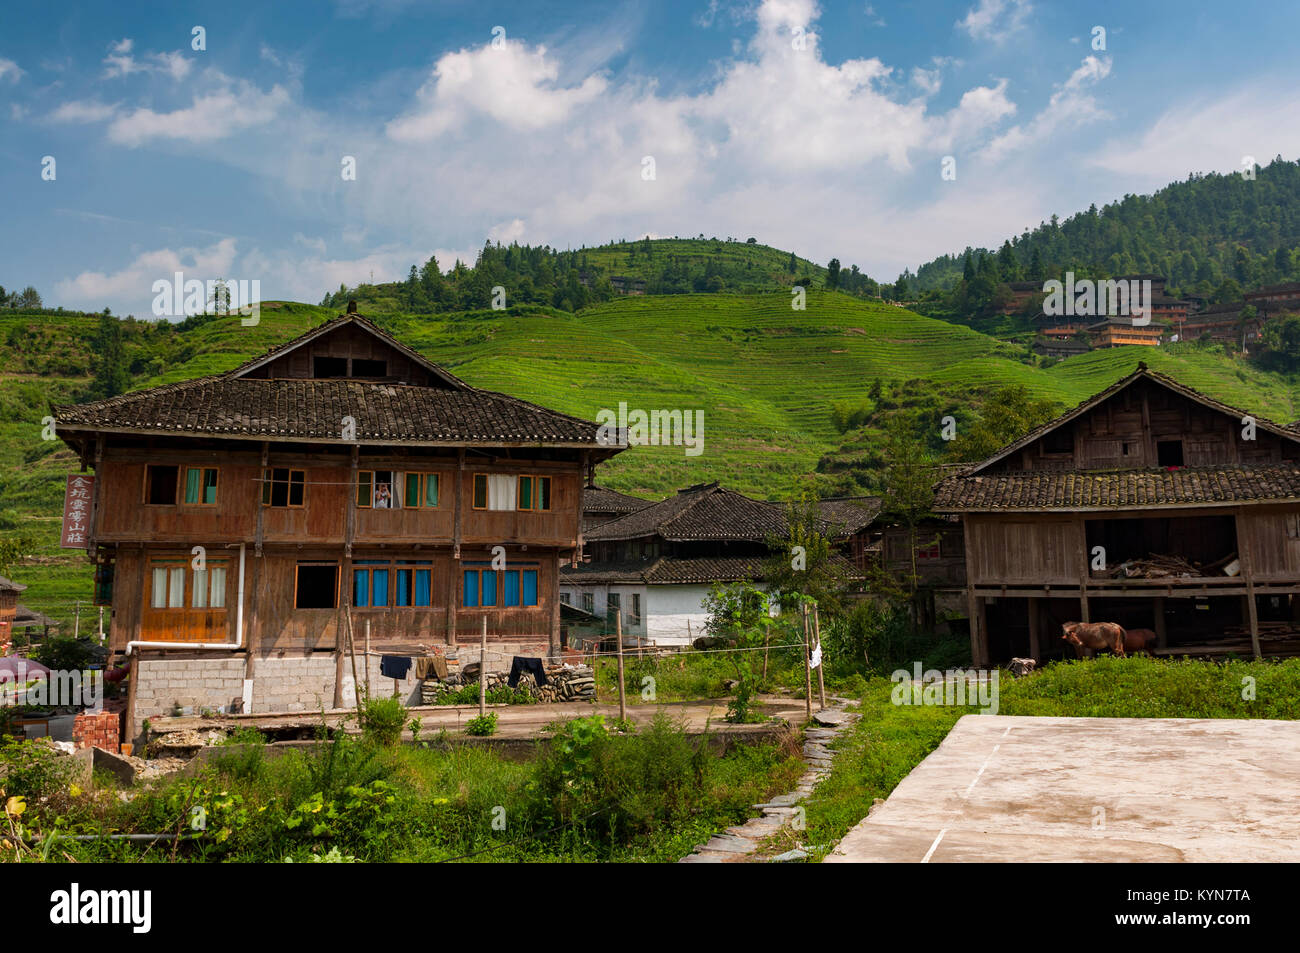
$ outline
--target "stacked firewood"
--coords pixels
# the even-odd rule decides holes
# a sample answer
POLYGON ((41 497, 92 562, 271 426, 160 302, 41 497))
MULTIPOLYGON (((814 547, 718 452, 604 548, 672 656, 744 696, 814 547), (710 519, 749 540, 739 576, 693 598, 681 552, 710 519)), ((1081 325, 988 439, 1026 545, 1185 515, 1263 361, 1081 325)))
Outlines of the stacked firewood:
MULTIPOLYGON (((540 702, 559 702, 594 699, 596 694, 594 671, 590 666, 557 665, 546 668, 548 685, 539 687, 532 674, 522 674, 515 689, 529 693, 540 702)), ((478 683, 477 667, 469 667, 467 674, 451 674, 446 680, 426 679, 421 688, 421 702, 427 705, 435 705, 446 695, 457 692, 465 685, 478 683)), ((489 691, 508 683, 508 674, 504 672, 489 672, 486 677, 486 687, 489 691)))
POLYGON ((1092 575, 1096 577, 1149 579, 1199 577, 1223 574, 1236 574, 1227 570, 1236 559, 1236 553, 1231 554, 1213 562, 1204 564, 1190 561, 1180 556, 1150 553, 1146 558, 1127 560, 1115 566, 1093 571, 1092 575))

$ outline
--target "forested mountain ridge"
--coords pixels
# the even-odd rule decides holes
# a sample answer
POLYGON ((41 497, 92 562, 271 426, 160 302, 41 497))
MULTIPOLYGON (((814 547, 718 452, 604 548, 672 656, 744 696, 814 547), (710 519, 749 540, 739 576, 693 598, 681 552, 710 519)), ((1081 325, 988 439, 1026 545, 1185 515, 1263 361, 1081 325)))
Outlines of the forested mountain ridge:
POLYGON ((1001 281, 1044 280, 1069 270, 1093 276, 1150 273, 1165 276, 1172 291, 1207 296, 1230 278, 1246 289, 1300 278, 1300 163, 1278 157, 1264 167, 1255 166, 1253 178, 1243 173, 1192 175, 1148 195, 1128 195, 1099 209, 1096 205, 1060 221, 1057 217, 1004 242, 999 249, 970 249, 938 257, 920 266, 912 278, 922 292, 952 289, 962 278, 966 255, 995 257, 1001 281))

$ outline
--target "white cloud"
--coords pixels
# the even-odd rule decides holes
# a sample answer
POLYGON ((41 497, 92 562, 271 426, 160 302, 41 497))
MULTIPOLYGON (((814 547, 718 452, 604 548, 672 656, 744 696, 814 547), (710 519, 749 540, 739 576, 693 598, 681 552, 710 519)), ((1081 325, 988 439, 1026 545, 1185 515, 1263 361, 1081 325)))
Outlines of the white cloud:
POLYGON ((1110 57, 1089 55, 1083 59, 1079 67, 1074 70, 1061 87, 1054 92, 1045 108, 1024 126, 1015 126, 993 140, 982 151, 983 158, 996 160, 1034 146, 1060 146, 1063 138, 1065 142, 1071 142, 1078 128, 1086 123, 1109 118, 1109 114, 1087 90, 1107 77, 1111 69, 1110 57))
POLYGON ((1252 156, 1260 165, 1267 165, 1278 154, 1290 158, 1300 154, 1300 128, 1294 120, 1300 113, 1300 93, 1286 90, 1282 83, 1262 81, 1257 89, 1237 89, 1217 98, 1204 98, 1169 109, 1145 127, 1136 140, 1131 134, 1114 138, 1088 159, 1088 164, 1149 186, 1158 186, 1194 172, 1241 172, 1243 157, 1252 156), (1207 129, 1215 130, 1212 136, 1205 134, 1207 129))
POLYGON ((11 82, 15 82, 22 76, 24 71, 19 67, 15 61, 6 58, 0 57, 0 81, 6 80, 11 82))
POLYGON ((1021 28, 1032 8, 1028 0, 978 0, 977 4, 969 9, 965 17, 955 24, 976 40, 1000 43, 1021 28))
MULTIPOLYGON (((118 304, 115 310, 124 309, 139 315, 149 315, 153 281, 161 279, 171 280, 177 270, 185 273, 186 278, 213 279, 232 276, 236 250, 235 239, 226 238, 207 248, 160 249, 143 253, 123 268, 113 273, 85 271, 71 278, 57 282, 55 288, 56 297, 63 306, 93 311, 118 304)), ((235 277, 257 277, 249 275, 235 277)))
POLYGON ((145 107, 119 113, 108 128, 108 139, 119 144, 135 147, 152 140, 162 139, 181 140, 193 143, 207 143, 223 139, 237 132, 273 121, 289 103, 289 92, 278 84, 265 92, 242 80, 232 86, 194 96, 191 105, 168 112, 158 112, 145 107))
POLYGON ((192 62, 180 52, 166 52, 149 54, 145 61, 137 60, 133 55, 134 41, 130 38, 125 38, 110 45, 109 53, 104 60, 105 68, 103 76, 107 79, 128 76, 139 73, 158 73, 165 74, 178 81, 185 78, 190 73, 192 62))
POLYGON ((89 123, 103 121, 112 117, 116 112, 116 107, 94 100, 76 100, 62 103, 48 116, 51 121, 60 122, 89 123))
POLYGON ((590 103, 606 91, 606 80, 592 74, 576 87, 557 86, 558 65, 547 57, 545 46, 530 50, 518 41, 508 40, 498 49, 489 44, 477 49, 465 49, 442 56, 433 69, 433 74, 417 94, 417 108, 388 124, 388 134, 396 141, 427 141, 447 131, 460 128, 472 120, 484 116, 512 128, 534 130, 559 123, 569 117, 575 109, 590 103))

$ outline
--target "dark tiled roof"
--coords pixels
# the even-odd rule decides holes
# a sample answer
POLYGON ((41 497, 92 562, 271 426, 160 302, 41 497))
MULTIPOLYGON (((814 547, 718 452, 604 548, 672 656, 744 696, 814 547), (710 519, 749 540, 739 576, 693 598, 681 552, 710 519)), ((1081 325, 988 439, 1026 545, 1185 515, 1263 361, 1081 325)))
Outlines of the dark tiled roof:
POLYGON ((881 497, 862 496, 863 497, 831 498, 820 500, 818 505, 823 519, 834 528, 834 537, 840 537, 851 535, 868 527, 875 519, 882 507, 881 497))
MULTIPOLYGON (((682 489, 674 496, 593 528, 584 535, 587 541, 620 540, 654 536, 673 541, 708 540, 733 540, 766 541, 771 535, 784 536, 788 533, 788 518, 783 505, 755 500, 721 487, 715 482, 682 489)), ((831 531, 828 524, 822 531, 831 531)))
POLYGON ((97 402, 55 408, 59 429, 119 430, 229 437, 257 437, 342 442, 343 417, 354 417, 358 441, 457 443, 542 441, 598 445, 598 425, 501 394, 476 390, 452 390, 341 379, 247 379, 210 377, 137 392, 97 402))
POLYGON ((1300 501, 1300 463, 1259 466, 1217 466, 1170 470, 1154 469, 1111 471, 1020 471, 950 478, 939 485, 933 508, 940 511, 1001 511, 1099 509, 1143 509, 1176 505, 1221 505, 1245 502, 1300 501))
MULTIPOLYGON (((232 371, 148 389, 96 402, 54 408, 59 431, 90 430, 237 438, 258 437, 278 440, 342 443, 343 418, 354 418, 358 442, 450 444, 553 443, 599 446, 598 424, 553 411, 510 396, 474 388, 415 355, 421 361, 442 376, 442 386, 422 386, 350 379, 265 379, 240 376, 265 361, 267 354, 232 371)), ((327 331, 351 322, 392 342, 390 338, 356 315, 349 315, 328 323, 269 353, 275 357, 327 331)))
POLYGON ((27 586, 22 584, 16 583, 4 576, 0 576, 0 590, 13 591, 20 592, 26 590, 27 586))
MULTIPOLYGON (((732 582, 748 579, 761 581, 765 558, 760 556, 740 556, 736 557, 691 557, 683 558, 661 557, 648 563, 598 564, 584 564, 575 568, 561 568, 560 585, 605 584, 613 583, 659 585, 707 584, 715 582, 732 582)), ((846 580, 860 578, 861 574, 851 561, 837 554, 832 557, 833 564, 841 577, 846 580)))
POLYGON ((652 501, 637 498, 606 488, 588 484, 583 490, 583 512, 624 514, 634 512, 652 504, 652 501))

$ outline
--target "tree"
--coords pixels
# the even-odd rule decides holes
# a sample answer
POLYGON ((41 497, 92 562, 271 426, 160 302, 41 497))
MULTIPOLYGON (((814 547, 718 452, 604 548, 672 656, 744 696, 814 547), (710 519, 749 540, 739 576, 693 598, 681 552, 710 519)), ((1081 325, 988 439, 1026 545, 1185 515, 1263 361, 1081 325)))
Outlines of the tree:
POLYGON ((837 258, 832 258, 828 264, 828 270, 826 286, 829 290, 834 290, 838 288, 840 279, 841 264, 837 258))
POLYGON ((125 392, 130 383, 124 356, 120 323, 111 316, 108 308, 101 316, 95 344, 94 378, 90 387, 90 396, 94 399, 103 399, 117 396, 125 392))
POLYGON ((906 530, 909 556, 908 570, 902 580, 901 588, 910 605, 914 626, 917 620, 919 577, 917 570, 918 530, 921 523, 932 516, 934 468, 923 442, 902 417, 895 417, 888 426, 885 454, 886 470, 883 480, 883 496, 880 517, 886 522, 901 526, 906 530))
POLYGON ((22 290, 17 296, 17 307, 23 310, 36 310, 41 309, 43 305, 41 297, 35 288, 29 285, 22 290))
POLYGON ((787 266, 787 272, 793 275, 796 271, 798 266, 795 254, 791 252, 787 266))
POLYGON ((767 540, 771 555, 764 565, 763 578, 783 611, 794 609, 803 601, 810 601, 829 611, 837 611, 842 605, 843 593, 850 581, 827 534, 831 527, 824 518, 816 494, 807 486, 786 508, 787 527, 784 535, 773 535, 767 540))
POLYGON ((962 462, 983 460, 1022 435, 1042 425, 1057 415, 1059 406, 1050 400, 1033 398, 1025 385, 1011 385, 998 389, 984 403, 977 418, 963 424, 956 437, 947 447, 951 459, 962 462))

